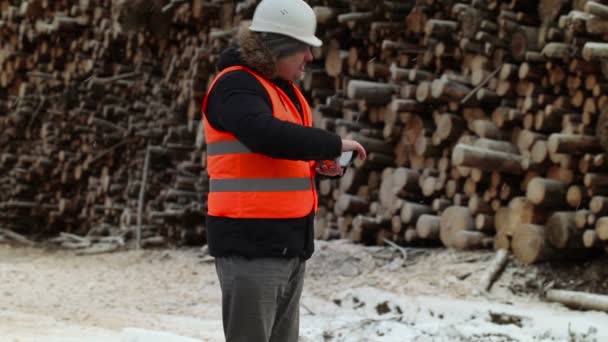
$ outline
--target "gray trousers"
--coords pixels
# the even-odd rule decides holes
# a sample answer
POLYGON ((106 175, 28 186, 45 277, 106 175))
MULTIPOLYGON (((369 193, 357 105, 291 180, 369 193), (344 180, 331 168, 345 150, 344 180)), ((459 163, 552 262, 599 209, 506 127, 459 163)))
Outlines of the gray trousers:
POLYGON ((268 258, 248 259, 240 257, 218 257, 215 262, 222 294, 222 311, 224 332, 227 342, 297 342, 299 335, 299 304, 302 291, 305 268, 305 262, 298 258, 285 259, 281 258, 268 258))

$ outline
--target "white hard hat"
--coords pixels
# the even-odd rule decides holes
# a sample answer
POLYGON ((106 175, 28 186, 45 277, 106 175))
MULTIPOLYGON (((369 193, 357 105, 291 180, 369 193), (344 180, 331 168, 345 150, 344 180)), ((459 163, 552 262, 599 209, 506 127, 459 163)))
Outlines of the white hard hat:
POLYGON ((256 32, 269 32, 281 34, 291 37, 312 46, 317 47, 322 46, 322 41, 315 36, 316 24, 316 17, 311 7, 304 0, 262 0, 256 8, 253 17, 251 25, 249 29, 256 32))

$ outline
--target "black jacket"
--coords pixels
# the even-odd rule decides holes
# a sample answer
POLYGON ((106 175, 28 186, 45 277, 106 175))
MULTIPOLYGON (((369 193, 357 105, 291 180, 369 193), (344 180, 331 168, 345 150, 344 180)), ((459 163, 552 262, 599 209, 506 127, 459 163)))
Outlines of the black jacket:
MULTIPOLYGON (((306 127, 276 119, 272 114, 271 101, 262 85, 252 75, 245 71, 233 71, 220 78, 209 95, 206 114, 208 122, 217 130, 230 132, 252 151, 275 158, 295 160, 323 160, 334 159, 341 154, 341 141, 339 136, 321 129, 306 127)), ((217 257, 235 255, 251 258, 260 257, 300 257, 307 260, 314 251, 313 212, 304 217, 291 219, 240 219, 220 217, 208 215, 206 225, 208 245, 211 255, 217 257)), ((237 48, 230 48, 221 53, 218 65, 219 71, 234 65, 243 65, 237 48)), ((300 111, 302 107, 288 81, 279 79, 271 80, 283 90, 300 111)))

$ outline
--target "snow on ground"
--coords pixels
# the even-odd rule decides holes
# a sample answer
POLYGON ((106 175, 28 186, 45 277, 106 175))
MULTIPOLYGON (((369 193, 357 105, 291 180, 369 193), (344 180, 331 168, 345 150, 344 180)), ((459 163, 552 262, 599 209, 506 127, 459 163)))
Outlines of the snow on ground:
MULTIPOLYGON (((385 341, 608 341, 608 313, 572 311, 560 305, 542 302, 535 289, 520 291, 538 277, 534 268, 527 268, 512 262, 488 295, 480 295, 474 291, 484 269, 493 256, 491 252, 463 252, 440 249, 432 250, 408 249, 408 258, 404 261, 397 252, 389 248, 368 248, 341 241, 317 242, 317 253, 308 263, 301 312, 301 342, 334 341, 338 342, 385 341)), ((0 341, 21 342, 48 341, 160 342, 223 341, 219 288, 212 261, 197 249, 130 251, 104 255, 80 257, 70 252, 19 248, 0 244, 0 341)))
POLYGON ((321 341, 325 338, 332 341, 504 341, 608 341, 608 317, 605 313, 591 312, 583 313, 573 312, 558 306, 550 306, 543 304, 506 304, 475 300, 461 300, 449 298, 422 296, 399 296, 372 288, 348 289, 336 296, 342 305, 333 307, 327 303, 319 302, 310 306, 310 310, 320 312, 319 317, 311 316, 304 319, 303 335, 311 341, 321 341))

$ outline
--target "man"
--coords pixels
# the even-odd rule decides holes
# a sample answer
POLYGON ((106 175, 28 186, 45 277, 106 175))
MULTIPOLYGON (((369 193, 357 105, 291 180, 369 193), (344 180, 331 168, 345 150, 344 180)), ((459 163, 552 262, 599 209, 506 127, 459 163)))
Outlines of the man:
POLYGON ((306 64, 313 59, 310 46, 321 46, 321 41, 315 36, 316 18, 311 8, 302 0, 263 0, 256 9, 249 31, 239 38, 239 46, 228 49, 221 54, 218 67, 221 71, 210 86, 203 104, 204 122, 210 190, 208 199, 207 234, 210 253, 216 257, 216 268, 221 286, 224 333, 228 342, 297 342, 299 333, 299 305, 306 261, 313 252, 313 220, 317 205, 317 194, 314 188, 315 173, 330 176, 342 175, 343 170, 335 161, 343 151, 355 151, 363 160, 367 154, 359 143, 313 127, 310 107, 293 82, 301 78, 306 64))

